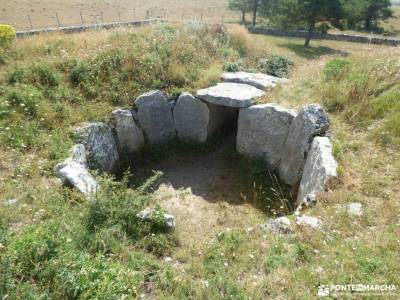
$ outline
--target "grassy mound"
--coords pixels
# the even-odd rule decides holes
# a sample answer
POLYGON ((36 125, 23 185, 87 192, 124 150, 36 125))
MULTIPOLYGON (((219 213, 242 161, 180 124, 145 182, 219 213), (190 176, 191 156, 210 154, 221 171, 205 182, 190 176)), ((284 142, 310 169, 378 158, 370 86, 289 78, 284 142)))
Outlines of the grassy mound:
MULTIPOLYGON (((179 28, 166 25, 146 29, 103 31, 72 35, 39 36, 17 41, 10 47, 0 51, 0 296, 15 299, 93 298, 102 299, 146 296, 161 299, 219 299, 314 298, 319 285, 361 283, 400 285, 399 203, 400 163, 399 50, 394 48, 323 41, 315 42, 316 47, 303 48, 301 40, 248 35, 241 27, 233 27, 227 32, 218 27, 208 28, 195 25, 179 28), (340 165, 340 181, 335 190, 321 196, 316 207, 307 210, 307 215, 319 216, 323 221, 325 232, 314 232, 298 227, 292 235, 280 237, 255 228, 261 222, 256 216, 246 215, 246 221, 225 224, 226 202, 218 206, 224 230, 212 240, 205 240, 186 248, 181 245, 176 234, 167 232, 156 219, 154 224, 140 222, 135 215, 146 206, 159 204, 147 191, 153 179, 138 188, 129 187, 126 179, 116 183, 112 178, 103 178, 102 189, 95 201, 89 203, 76 192, 58 185, 53 178, 53 166, 67 156, 69 149, 74 142, 73 127, 84 121, 103 120, 115 107, 131 107, 136 96, 151 89, 159 88, 172 95, 205 87, 218 81, 224 67, 236 70, 256 70, 284 68, 285 73, 290 72, 291 82, 270 93, 260 101, 277 102, 296 109, 306 103, 321 103, 330 113, 335 155, 340 165), (354 217, 344 212, 338 212, 336 205, 359 201, 365 211, 362 217, 354 217), (17 205, 5 204, 2 200, 17 199, 17 205)), ((258 186, 271 186, 266 182, 264 165, 255 165, 251 171, 265 180, 254 180, 256 195, 264 195, 258 186)), ((227 160, 232 164, 240 163, 236 155, 227 160)))

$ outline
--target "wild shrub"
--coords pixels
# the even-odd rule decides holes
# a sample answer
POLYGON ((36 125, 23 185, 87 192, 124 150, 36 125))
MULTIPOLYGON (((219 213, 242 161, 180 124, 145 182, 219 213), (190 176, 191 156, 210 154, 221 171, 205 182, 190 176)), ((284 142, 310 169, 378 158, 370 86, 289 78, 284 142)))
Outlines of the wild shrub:
POLYGON ((223 67, 224 71, 231 72, 238 72, 243 70, 242 64, 241 61, 236 61, 234 62, 226 62, 223 67))
POLYGON ((69 79, 72 84, 76 86, 84 82, 87 82, 89 79, 90 74, 88 68, 85 64, 81 62, 77 62, 70 70, 69 79))
POLYGON ((294 63, 291 58, 285 56, 277 55, 272 55, 267 58, 261 60, 258 66, 258 69, 262 72, 266 74, 278 77, 287 77, 289 74, 290 69, 294 64, 294 63))
POLYGON ((5 98, 14 109, 26 115, 33 116, 33 117, 37 116, 40 104, 43 100, 43 95, 38 89, 33 86, 24 84, 17 84, 17 85, 7 88, 5 98))
POLYGON ((60 81, 60 79, 54 68, 49 65, 45 63, 41 63, 34 65, 31 69, 31 79, 32 83, 35 83, 45 87, 55 87, 59 85, 60 81))
POLYGON ((327 80, 339 80, 343 75, 343 74, 346 70, 349 64, 349 62, 345 60, 339 59, 334 59, 329 62, 326 65, 324 69, 324 73, 327 80))
MULTIPOLYGON (((96 195, 96 199, 90 203, 84 217, 84 222, 85 226, 89 232, 95 232, 102 228, 108 228, 118 226, 123 230, 130 239, 136 240, 151 233, 159 232, 163 232, 167 230, 162 217, 163 211, 159 207, 152 217, 152 222, 144 222, 136 215, 141 211, 149 204, 150 200, 149 196, 142 190, 149 182, 136 190, 128 189, 126 180, 121 182, 115 182, 107 179, 102 185, 101 191, 96 195)), ((157 173, 154 178, 158 178, 157 173)), ((152 178, 149 178, 150 182, 152 182, 152 178)))
POLYGON ((8 76, 7 80, 9 84, 23 83, 25 79, 26 76, 25 69, 18 67, 16 67, 8 76))
MULTIPOLYGON (((57 202, 68 200, 71 196, 67 193, 59 200, 52 199, 52 194, 44 196, 47 204, 53 203, 55 209, 47 208, 53 211, 51 219, 44 220, 39 224, 33 224, 15 235, 10 235, 0 227, 0 242, 6 248, 0 248, 0 294, 8 295, 12 300, 21 296, 35 299, 44 298, 81 299, 91 298, 106 299, 136 297, 145 283, 156 282, 161 268, 158 261, 145 251, 161 256, 170 251, 177 244, 170 235, 165 233, 160 219, 157 225, 157 214, 151 222, 144 222, 135 216, 151 201, 143 188, 136 190, 128 189, 126 179, 118 183, 108 178, 102 178, 101 183, 102 188, 94 202, 84 202, 75 207, 57 202)), ((58 193, 53 197, 60 197, 58 193)), ((163 213, 158 209, 158 214, 163 213)))
POLYGON ((10 25, 0 24, 0 47, 8 47, 14 41, 16 37, 16 33, 15 29, 11 26, 10 25))

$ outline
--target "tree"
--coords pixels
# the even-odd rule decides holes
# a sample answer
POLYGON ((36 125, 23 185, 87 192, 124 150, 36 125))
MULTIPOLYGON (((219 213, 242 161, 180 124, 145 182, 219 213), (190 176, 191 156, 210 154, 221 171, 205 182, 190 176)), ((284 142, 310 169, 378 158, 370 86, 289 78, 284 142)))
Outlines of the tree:
POLYGON ((241 18, 241 23, 246 23, 246 13, 251 11, 250 1, 253 1, 251 0, 229 0, 228 8, 233 11, 240 11, 242 15, 241 18))
POLYGON ((241 23, 246 23, 246 21, 245 17, 247 12, 252 12, 252 22, 253 28, 256 24, 258 10, 263 0, 229 0, 228 8, 233 11, 240 11, 242 14, 242 18, 241 23))
POLYGON ((344 2, 344 9, 346 14, 346 18, 348 25, 349 29, 363 29, 367 31, 373 31, 379 28, 379 20, 386 20, 393 16, 393 12, 391 8, 391 0, 349 0, 344 2))
POLYGON ((340 20, 344 18, 344 12, 342 8, 342 4, 340 0, 281 0, 276 2, 274 9, 269 9, 269 16, 274 23, 279 22, 282 27, 301 27, 306 28, 307 33, 304 45, 308 47, 312 37, 316 29, 316 25, 321 22, 328 22, 333 26, 341 28, 340 20))
POLYGON ((256 26, 257 14, 259 6, 263 3, 262 2, 261 0, 250 0, 252 8, 253 16, 252 22, 252 26, 254 27, 256 26))

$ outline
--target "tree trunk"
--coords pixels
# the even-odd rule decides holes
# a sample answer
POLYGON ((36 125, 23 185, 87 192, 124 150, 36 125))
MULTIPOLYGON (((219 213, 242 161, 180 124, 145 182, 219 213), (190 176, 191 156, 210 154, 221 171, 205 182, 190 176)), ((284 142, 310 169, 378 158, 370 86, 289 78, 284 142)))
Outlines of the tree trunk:
POLYGON ((246 12, 244 9, 242 12, 242 16, 241 23, 244 24, 246 23, 246 12))
POLYGON ((253 27, 257 26, 256 25, 257 14, 258 6, 258 0, 254 0, 253 11, 253 27))
POLYGON ((372 27, 372 19, 368 14, 365 20, 365 30, 367 31, 371 31, 372 27))
POLYGON ((314 21, 312 22, 311 23, 309 27, 308 32, 306 36, 305 43, 305 47, 309 47, 309 45, 313 35, 315 27, 315 23, 314 21))

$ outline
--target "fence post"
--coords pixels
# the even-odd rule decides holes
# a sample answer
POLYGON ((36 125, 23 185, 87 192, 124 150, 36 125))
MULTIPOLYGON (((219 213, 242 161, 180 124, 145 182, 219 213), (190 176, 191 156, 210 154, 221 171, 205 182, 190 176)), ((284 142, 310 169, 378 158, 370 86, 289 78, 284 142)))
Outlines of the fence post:
POLYGON ((134 20, 136 20, 136 9, 133 9, 133 12, 134 20))
POLYGON ((184 14, 182 12, 181 21, 182 19, 182 25, 184 22, 184 14))
POLYGON ((120 23, 121 21, 121 13, 122 12, 118 11, 118 17, 120 23))
POLYGON ((100 12, 101 16, 101 21, 103 25, 104 23, 103 12, 102 11, 100 12))
POLYGON ((149 19, 149 10, 146 10, 146 19, 149 19))
POLYGON ((55 13, 58 25, 58 27, 62 27, 61 26, 60 22, 59 17, 57 12, 55 13))
POLYGON ((33 27, 31 19, 29 14, 27 15, 30 26, 31 29, 33 29, 33 27))
POLYGON ((80 12, 81 23, 83 26, 84 23, 83 19, 83 15, 81 11, 80 12))

